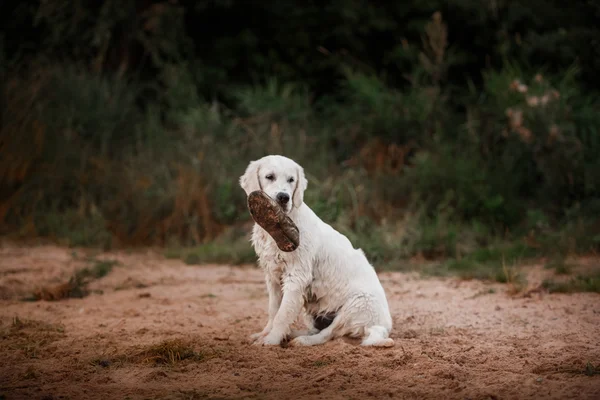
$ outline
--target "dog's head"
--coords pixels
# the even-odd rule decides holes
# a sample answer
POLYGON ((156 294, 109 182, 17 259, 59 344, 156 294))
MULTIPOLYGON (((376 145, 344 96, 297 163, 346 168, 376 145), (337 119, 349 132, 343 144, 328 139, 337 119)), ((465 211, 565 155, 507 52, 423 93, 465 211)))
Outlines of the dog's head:
POLYGON ((244 174, 240 178, 240 185, 247 194, 257 190, 261 190, 279 203, 287 214, 294 208, 299 208, 303 202, 304 192, 307 187, 307 180, 305 177, 303 168, 294 161, 286 157, 275 155, 267 156, 255 161, 250 162, 244 174))

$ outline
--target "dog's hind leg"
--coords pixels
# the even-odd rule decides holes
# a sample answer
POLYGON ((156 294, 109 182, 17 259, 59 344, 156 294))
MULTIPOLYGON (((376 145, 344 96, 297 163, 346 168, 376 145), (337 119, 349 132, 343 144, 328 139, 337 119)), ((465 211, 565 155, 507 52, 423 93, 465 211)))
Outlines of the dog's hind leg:
POLYGON ((313 328, 314 329, 307 330, 309 329, 295 330, 297 329, 292 330, 288 336, 288 339, 293 339, 297 337, 304 336, 311 336, 316 334, 320 332, 318 330, 313 328))
POLYGON ((329 326, 317 333, 312 335, 303 336, 299 336, 293 339, 290 343, 291 346, 312 346, 316 345, 323 344, 337 336, 338 331, 341 318, 335 318, 329 326))
POLYGON ((323 326, 318 326, 317 322, 317 318, 315 318, 311 313, 307 312, 303 314, 303 319, 305 326, 306 324, 307 329, 293 330, 291 332, 288 336, 289 341, 290 340, 300 336, 309 336, 314 335, 324 328, 323 326))
POLYGON ((367 328, 366 331, 368 332, 368 336, 362 341, 361 346, 386 347, 394 347, 394 340, 389 337, 389 333, 387 329, 382 326, 377 325, 367 328))

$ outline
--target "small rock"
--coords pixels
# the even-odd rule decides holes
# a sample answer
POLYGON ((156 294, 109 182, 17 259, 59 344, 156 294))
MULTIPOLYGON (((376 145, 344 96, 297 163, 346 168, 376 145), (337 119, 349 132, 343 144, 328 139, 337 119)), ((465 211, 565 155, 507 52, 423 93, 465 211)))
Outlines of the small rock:
POLYGON ((151 297, 151 294, 146 292, 147 293, 141 293, 137 296, 140 298, 147 298, 151 297))
POLYGON ((544 380, 542 379, 544 378, 540 377, 536 379, 536 382, 541 382, 544 380))

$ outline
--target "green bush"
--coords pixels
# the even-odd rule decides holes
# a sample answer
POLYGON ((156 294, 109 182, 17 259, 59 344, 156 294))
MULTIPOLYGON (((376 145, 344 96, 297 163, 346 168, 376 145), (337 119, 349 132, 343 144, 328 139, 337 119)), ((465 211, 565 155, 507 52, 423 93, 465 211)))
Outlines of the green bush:
MULTIPOLYGON (((131 1, 119 8, 113 0, 101 6, 79 5, 81 14, 74 13, 72 0, 60 0, 15 14, 47 36, 27 52, 1 40, 0 133, 0 220, 2 233, 58 237, 73 245, 168 245, 189 262, 252 262, 253 254, 246 237, 250 219, 238 180, 249 161, 271 153, 287 155, 304 166, 310 183, 305 200, 322 219, 350 237, 355 245, 364 249, 378 267, 404 266, 411 257, 452 260, 443 267, 452 271, 468 271, 486 264, 485 276, 502 274, 501 261, 599 250, 600 232, 596 217, 600 211, 600 108, 589 66, 600 60, 593 37, 598 28, 586 19, 598 9, 582 5, 568 11, 562 24, 549 18, 563 7, 550 1, 539 16, 531 2, 500 2, 495 7, 467 0, 431 1, 377 7, 359 2, 300 8, 291 0, 257 8, 226 2, 200 2, 197 7, 158 2, 139 12, 131 1), (221 17, 230 22, 234 12, 262 19, 286 16, 286 24, 264 25, 264 32, 240 19, 236 35, 216 27, 214 38, 197 37, 185 22, 221 17), (540 62, 539 54, 553 54, 554 63, 540 62), (568 41, 574 38, 589 38, 588 44, 568 41), (335 29, 320 14, 339 22, 335 29), (308 23, 315 32, 296 30, 308 23), (577 53, 590 65, 571 59, 577 53)), ((9 20, 0 33, 16 29, 9 20)))

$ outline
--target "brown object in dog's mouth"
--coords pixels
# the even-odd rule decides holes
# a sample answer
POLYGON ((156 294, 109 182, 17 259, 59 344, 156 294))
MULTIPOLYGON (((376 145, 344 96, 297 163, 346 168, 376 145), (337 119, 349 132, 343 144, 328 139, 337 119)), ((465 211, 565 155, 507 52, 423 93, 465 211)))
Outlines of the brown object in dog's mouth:
POLYGON ((299 230, 292 220, 288 217, 276 201, 262 191, 258 190, 249 194, 247 202, 249 210, 255 222, 265 230, 275 241, 280 251, 289 252, 296 250, 299 245, 299 230))

